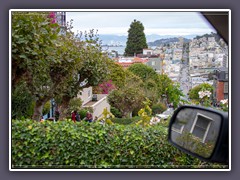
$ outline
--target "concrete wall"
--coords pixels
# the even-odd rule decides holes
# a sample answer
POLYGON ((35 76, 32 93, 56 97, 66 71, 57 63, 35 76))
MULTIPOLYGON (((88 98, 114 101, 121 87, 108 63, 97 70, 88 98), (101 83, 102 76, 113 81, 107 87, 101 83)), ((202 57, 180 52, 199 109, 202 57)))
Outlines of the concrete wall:
POLYGON ((107 109, 110 113, 110 106, 108 102, 107 101, 107 96, 105 96, 105 97, 101 99, 92 106, 93 108, 93 118, 98 117, 99 119, 102 115, 102 111, 103 113, 104 108, 108 108, 107 109))
POLYGON ((85 88, 79 93, 78 98, 81 98, 83 102, 82 105, 83 103, 83 105, 92 100, 92 87, 87 87, 89 88, 85 88))

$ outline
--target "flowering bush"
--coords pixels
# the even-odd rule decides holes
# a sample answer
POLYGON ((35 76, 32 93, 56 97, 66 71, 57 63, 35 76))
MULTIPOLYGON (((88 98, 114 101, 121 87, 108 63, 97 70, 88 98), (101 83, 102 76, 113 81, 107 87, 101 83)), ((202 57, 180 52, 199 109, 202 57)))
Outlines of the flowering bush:
POLYGON ((48 16, 48 18, 52 19, 51 20, 52 25, 53 24, 57 22, 56 20, 56 16, 54 12, 50 12, 48 16))
POLYGON ((203 99, 205 96, 210 97, 211 96, 211 92, 207 90, 205 91, 200 91, 198 92, 199 96, 199 98, 203 99))
POLYGON ((211 103, 210 98, 212 93, 210 91, 206 90, 204 91, 199 91, 198 93, 200 100, 201 105, 208 107, 212 104, 211 103))
POLYGON ((228 99, 223 99, 225 100, 221 100, 220 103, 221 109, 224 111, 228 111, 228 99))
POLYGON ((108 94, 113 90, 115 89, 115 85, 113 83, 112 85, 112 80, 107 80, 109 81, 104 82, 97 87, 98 90, 97 91, 102 94, 108 94))
POLYGON ((150 121, 150 125, 155 125, 159 123, 160 123, 160 119, 156 117, 152 117, 150 121))

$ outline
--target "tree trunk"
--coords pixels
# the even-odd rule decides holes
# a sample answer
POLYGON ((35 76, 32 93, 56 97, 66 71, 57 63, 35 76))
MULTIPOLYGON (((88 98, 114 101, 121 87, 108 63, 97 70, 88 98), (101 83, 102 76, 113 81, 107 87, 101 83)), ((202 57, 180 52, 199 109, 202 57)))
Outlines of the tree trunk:
POLYGON ((38 101, 37 99, 34 109, 34 113, 32 119, 38 121, 42 120, 41 119, 43 107, 45 104, 49 99, 39 99, 38 101))
POLYGON ((68 116, 71 116, 71 114, 68 114, 68 111, 69 103, 71 99, 71 98, 70 96, 66 96, 66 95, 62 97, 62 102, 59 106, 59 111, 60 113, 59 120, 62 120, 68 116))
POLYGON ((123 113, 122 111, 122 117, 125 118, 129 118, 129 112, 124 111, 123 113))

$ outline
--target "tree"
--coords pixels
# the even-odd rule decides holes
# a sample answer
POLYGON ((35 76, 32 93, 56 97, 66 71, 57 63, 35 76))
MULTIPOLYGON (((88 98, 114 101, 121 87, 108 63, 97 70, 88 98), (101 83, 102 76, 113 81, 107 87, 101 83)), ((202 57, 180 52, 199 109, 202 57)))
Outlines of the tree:
POLYGON ((29 77, 31 73, 31 69, 34 68, 34 63, 36 62, 43 67, 49 63, 52 59, 49 55, 53 51, 55 42, 56 44, 57 34, 59 33, 60 29, 57 24, 51 23, 46 13, 22 12, 12 12, 12 73, 12 88, 14 89, 17 83, 19 83, 23 78, 30 80, 29 77))
MULTIPOLYGON (((43 12, 39 13, 31 12, 14 12, 12 15, 12 81, 12 85, 13 91, 17 84, 23 79, 26 83, 29 91, 36 101, 35 105, 33 119, 39 120, 42 113, 43 105, 51 98, 51 94, 49 92, 47 97, 45 92, 50 90, 51 81, 50 74, 50 67, 54 64, 59 62, 59 54, 56 47, 58 43, 60 28, 57 23, 52 23, 52 19, 48 18, 48 14, 43 12)), ((54 85, 55 88, 59 87, 54 85)))
POLYGON ((160 83, 158 76, 158 74, 150 67, 144 64, 133 64, 128 68, 128 72, 129 71, 141 78, 142 82, 143 80, 143 84, 142 88, 144 89, 144 93, 146 97, 150 99, 151 103, 157 103, 160 97, 159 91, 160 85, 159 87, 160 83))
POLYGON ((92 86, 96 86, 105 81, 107 76, 109 73, 108 67, 108 63, 110 59, 102 54, 100 50, 100 45, 98 39, 98 38, 94 33, 93 31, 90 31, 89 34, 85 34, 85 36, 84 47, 80 48, 81 49, 79 57, 80 58, 81 66, 80 66, 73 71, 72 70, 72 75, 70 79, 68 79, 67 83, 66 88, 62 94, 56 94, 56 95, 61 101, 59 102, 60 106, 60 111, 62 112, 60 116, 60 120, 61 119, 68 115, 64 113, 64 109, 68 109, 68 107, 69 103, 72 98, 76 97, 80 90, 87 87, 92 86))
POLYGON ((137 63, 132 65, 127 69, 130 71, 141 78, 144 82, 145 81, 148 79, 150 79, 157 80, 158 76, 158 75, 154 70, 154 69, 147 65, 141 63, 137 63))
POLYGON ((25 82, 21 81, 16 85, 14 90, 12 92, 12 100, 11 104, 12 108, 12 119, 15 119, 23 117, 27 118, 31 118, 32 115, 34 110, 34 98, 29 91, 27 87, 25 82))
POLYGON ((12 17, 12 79, 13 89, 15 88, 16 84, 22 80, 26 82, 29 91, 36 101, 32 119, 39 120, 42 114, 43 107, 46 102, 53 98, 57 98, 61 99, 64 109, 69 103, 71 98, 76 97, 77 93, 83 88, 92 85, 96 85, 104 79, 108 71, 107 72, 106 62, 108 58, 103 56, 100 51, 99 44, 93 31, 85 34, 85 41, 80 40, 79 36, 74 34, 71 30, 71 24, 67 26, 60 35, 60 26, 50 18, 47 13, 14 13, 12 17))
POLYGON ((180 89, 179 84, 173 82, 166 74, 161 74, 163 75, 159 75, 160 87, 160 93, 162 97, 162 99, 163 101, 165 97, 166 98, 166 102, 164 103, 170 104, 168 103, 173 103, 174 107, 178 107, 176 106, 180 103, 181 97, 183 95, 182 91, 180 89))
POLYGON ((108 96, 108 101, 112 107, 118 108, 122 115, 122 117, 126 117, 136 108, 140 107, 144 99, 144 94, 142 88, 142 81, 140 78, 129 71, 126 71, 126 80, 124 86, 120 87, 117 89, 112 91, 108 96))
POLYGON ((134 20, 131 24, 129 29, 128 32, 128 37, 126 46, 125 51, 125 56, 132 56, 141 53, 143 49, 148 47, 146 40, 146 38, 144 32, 144 27, 140 21, 138 21, 134 20))

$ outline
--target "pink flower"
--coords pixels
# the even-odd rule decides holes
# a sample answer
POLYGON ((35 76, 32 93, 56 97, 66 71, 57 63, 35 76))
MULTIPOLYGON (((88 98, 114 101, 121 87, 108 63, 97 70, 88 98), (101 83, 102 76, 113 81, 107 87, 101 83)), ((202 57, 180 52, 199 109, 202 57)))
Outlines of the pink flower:
POLYGON ((48 18, 52 19, 51 20, 51 23, 56 23, 56 16, 54 12, 50 12, 48 16, 48 18))

